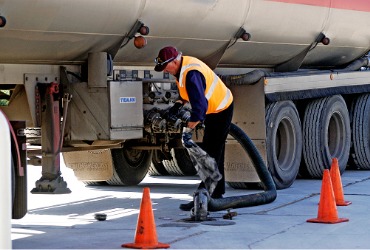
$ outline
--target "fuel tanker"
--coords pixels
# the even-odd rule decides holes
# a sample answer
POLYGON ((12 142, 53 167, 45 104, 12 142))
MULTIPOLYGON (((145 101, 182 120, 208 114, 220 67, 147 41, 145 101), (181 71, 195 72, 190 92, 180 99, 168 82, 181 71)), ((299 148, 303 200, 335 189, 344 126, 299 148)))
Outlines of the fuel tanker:
MULTIPOLYGON (((181 128, 188 118, 191 107, 186 107, 176 121, 166 119, 166 111, 179 97, 174 79, 166 73, 154 72, 154 60, 162 46, 173 45, 185 55, 195 56, 207 63, 230 88, 234 96, 235 107, 233 122, 249 136, 263 157, 277 189, 289 188, 297 177, 321 178, 323 170, 331 167, 332 159, 337 157, 341 173, 347 168, 370 169, 370 74, 367 54, 370 49, 370 2, 361 0, 151 0, 58 0, 0 0, 0 68, 1 110, 10 121, 12 133, 12 161, 13 218, 22 218, 27 211, 26 164, 42 164, 42 176, 35 184, 32 193, 66 193, 70 192, 60 170, 61 154, 67 166, 73 169, 78 179, 88 184, 136 185, 147 175, 196 175, 186 150, 181 145, 181 128)), ((229 137, 226 146, 225 172, 227 183, 234 188, 248 188, 261 182, 250 159, 235 138, 229 137)), ((198 129, 196 139, 201 140, 202 129, 198 129)))

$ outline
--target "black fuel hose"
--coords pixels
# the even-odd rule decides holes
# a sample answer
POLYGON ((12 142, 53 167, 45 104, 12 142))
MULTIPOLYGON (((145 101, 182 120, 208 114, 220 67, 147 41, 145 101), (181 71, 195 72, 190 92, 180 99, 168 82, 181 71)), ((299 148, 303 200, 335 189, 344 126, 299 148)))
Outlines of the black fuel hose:
POLYGON ((261 78, 266 77, 279 77, 298 76, 318 74, 325 74, 355 71, 359 70, 363 67, 370 67, 370 60, 368 56, 365 56, 354 61, 342 69, 324 70, 304 70, 288 72, 268 72, 264 70, 258 69, 252 71, 244 74, 234 75, 219 75, 220 79, 228 86, 239 85, 252 85, 257 83, 261 78))
POLYGON ((236 75, 219 75, 219 76, 224 83, 228 86, 235 85, 252 85, 256 83, 263 77, 265 77, 271 74, 263 70, 254 70, 252 71, 244 74, 236 75))
POLYGON ((270 203, 276 199, 277 195, 276 188, 271 175, 266 166, 262 158, 257 149, 251 140, 242 129, 241 129, 236 125, 232 123, 231 125, 229 134, 240 143, 243 148, 248 154, 263 185, 265 191, 257 193, 239 196, 235 196, 216 199, 211 198, 208 204, 208 211, 216 211, 225 210, 231 208, 238 208, 254 206, 270 203))

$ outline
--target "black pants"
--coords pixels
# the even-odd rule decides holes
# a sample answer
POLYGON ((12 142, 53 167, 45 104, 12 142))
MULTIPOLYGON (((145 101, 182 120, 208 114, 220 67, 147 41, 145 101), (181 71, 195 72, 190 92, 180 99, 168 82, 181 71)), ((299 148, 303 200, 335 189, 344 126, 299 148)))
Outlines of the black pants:
MULTIPOLYGON (((204 122, 205 128, 203 140, 201 147, 212 157, 216 160, 219 170, 222 176, 222 179, 218 183, 212 195, 213 198, 220 198, 225 192, 225 182, 224 165, 225 149, 225 145, 226 139, 230 129, 230 126, 233 114, 233 102, 228 108, 218 113, 205 115, 207 116, 204 122)), ((202 182, 198 188, 204 188, 204 184, 202 182)))

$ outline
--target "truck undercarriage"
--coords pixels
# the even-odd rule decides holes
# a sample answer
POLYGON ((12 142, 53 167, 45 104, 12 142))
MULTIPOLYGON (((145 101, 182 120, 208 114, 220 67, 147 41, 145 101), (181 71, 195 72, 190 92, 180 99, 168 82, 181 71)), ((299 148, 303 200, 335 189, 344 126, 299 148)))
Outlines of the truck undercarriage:
MULTIPOLYGON (((28 135, 28 160, 32 163, 42 163, 42 177, 35 183, 34 193, 66 193, 70 191, 60 172, 60 152, 67 166, 73 169, 78 179, 88 184, 137 185, 147 174, 158 175, 196 175, 195 170, 185 149, 181 147, 180 135, 181 127, 189 117, 190 107, 186 107, 176 120, 166 119, 166 111, 178 97, 174 82, 167 74, 153 77, 153 71, 120 67, 108 74, 106 52, 89 56, 88 71, 93 71, 94 75, 83 76, 78 67, 73 67, 74 71, 70 71, 65 67, 60 67, 58 72, 46 71, 42 73, 20 69, 24 76, 24 85, 0 85, 11 92, 5 98, 10 102, 1 109, 13 121, 25 116, 28 123, 16 129, 18 137, 28 135), (41 149, 33 150, 32 145, 41 145, 41 149), (91 82, 89 76, 100 80, 91 82)), ((297 177, 321 178, 323 169, 330 168, 331 158, 338 158, 341 173, 349 166, 368 170, 370 163, 369 134, 368 130, 370 101, 370 71, 360 69, 356 71, 306 71, 283 74, 268 73, 256 83, 240 83, 225 79, 233 93, 236 107, 233 122, 247 133, 262 155, 278 189, 289 188, 297 177)), ((249 157, 232 137, 227 140, 225 166, 227 184, 235 188, 255 188, 260 182, 249 157)), ((201 142, 202 129, 198 129, 195 140, 201 142)), ((221 78, 229 73, 218 69, 221 78)), ((24 153, 21 160, 26 161, 24 153)))

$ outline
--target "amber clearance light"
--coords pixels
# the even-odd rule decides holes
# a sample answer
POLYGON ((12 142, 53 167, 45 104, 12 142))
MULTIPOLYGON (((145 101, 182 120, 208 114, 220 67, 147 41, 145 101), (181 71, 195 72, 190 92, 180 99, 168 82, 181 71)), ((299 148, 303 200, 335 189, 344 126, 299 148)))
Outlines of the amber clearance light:
POLYGON ((4 27, 6 24, 6 18, 2 16, 0 16, 0 28, 4 27))

